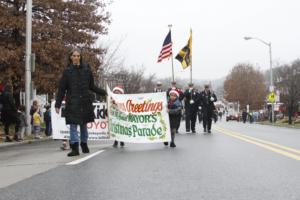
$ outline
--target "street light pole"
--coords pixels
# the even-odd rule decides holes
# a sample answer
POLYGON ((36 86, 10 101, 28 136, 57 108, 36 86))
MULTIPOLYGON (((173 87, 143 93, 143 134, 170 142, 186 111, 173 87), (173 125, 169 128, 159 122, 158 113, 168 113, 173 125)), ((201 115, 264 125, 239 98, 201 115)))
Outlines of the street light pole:
POLYGON ((31 72, 31 50, 32 30, 32 0, 27 0, 26 13, 26 56, 25 75, 25 94, 26 114, 26 118, 28 125, 28 126, 26 129, 26 134, 30 134, 31 130, 31 124, 29 123, 30 115, 30 96, 31 72))
MULTIPOLYGON (((266 45, 269 47, 270 64, 270 83, 269 92, 274 92, 273 74, 272 65, 272 47, 271 42, 266 42, 263 40, 259 38, 253 37, 244 37, 245 40, 250 40, 252 39, 257 40, 266 45)), ((274 124, 274 104, 272 101, 272 121, 274 124)))

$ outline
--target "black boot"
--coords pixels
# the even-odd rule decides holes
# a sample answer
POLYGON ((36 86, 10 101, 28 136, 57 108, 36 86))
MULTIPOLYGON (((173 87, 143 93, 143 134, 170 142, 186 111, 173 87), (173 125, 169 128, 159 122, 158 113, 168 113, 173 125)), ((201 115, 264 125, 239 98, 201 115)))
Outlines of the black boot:
POLYGON ((114 147, 116 148, 118 146, 118 142, 119 141, 115 140, 113 146, 114 147))
POLYGON ((171 142, 170 145, 170 147, 175 148, 173 147, 177 147, 176 146, 174 142, 171 142))
POLYGON ((164 145, 167 146, 168 146, 168 142, 164 142, 164 145))
POLYGON ((70 144, 70 146, 72 151, 66 155, 69 157, 76 156, 80 155, 79 154, 79 143, 77 142, 78 143, 70 144))
POLYGON ((125 143, 124 142, 120 142, 120 146, 123 147, 124 147, 125 143))
POLYGON ((6 142, 12 142, 11 138, 8 136, 6 136, 5 141, 6 142))
POLYGON ((87 143, 85 143, 81 142, 80 145, 83 153, 89 153, 90 152, 88 147, 87 143))

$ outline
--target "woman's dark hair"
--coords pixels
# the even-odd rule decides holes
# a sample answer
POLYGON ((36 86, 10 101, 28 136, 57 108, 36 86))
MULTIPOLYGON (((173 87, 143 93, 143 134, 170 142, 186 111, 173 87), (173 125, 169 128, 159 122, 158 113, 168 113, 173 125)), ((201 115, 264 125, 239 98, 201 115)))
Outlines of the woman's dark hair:
POLYGON ((82 54, 80 49, 78 48, 74 48, 70 51, 68 59, 70 65, 71 63, 72 65, 72 61, 70 57, 71 57, 74 52, 78 52, 80 55, 80 64, 82 64, 82 54))

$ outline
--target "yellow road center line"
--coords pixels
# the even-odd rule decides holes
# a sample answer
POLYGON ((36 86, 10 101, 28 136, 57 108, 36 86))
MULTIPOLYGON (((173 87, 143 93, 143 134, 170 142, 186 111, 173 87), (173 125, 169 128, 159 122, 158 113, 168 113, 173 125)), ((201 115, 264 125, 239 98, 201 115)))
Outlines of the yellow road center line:
POLYGON ((242 134, 238 132, 230 131, 232 130, 227 130, 223 128, 218 127, 218 129, 229 132, 233 134, 235 134, 249 139, 254 140, 258 142, 273 146, 279 148, 283 149, 284 150, 292 152, 300 155, 300 150, 299 150, 289 147, 281 145, 275 143, 260 139, 250 136, 242 134))
MULTIPOLYGON (((281 149, 275 148, 266 144, 265 144, 255 141, 246 138, 242 136, 244 135, 239 134, 235 134, 231 133, 228 131, 217 128, 214 129, 217 130, 219 132, 229 136, 234 137, 241 140, 248 142, 269 150, 274 152, 285 156, 296 160, 300 161, 300 156, 283 150, 281 149)), ((279 146, 281 146, 280 144, 279 146)))

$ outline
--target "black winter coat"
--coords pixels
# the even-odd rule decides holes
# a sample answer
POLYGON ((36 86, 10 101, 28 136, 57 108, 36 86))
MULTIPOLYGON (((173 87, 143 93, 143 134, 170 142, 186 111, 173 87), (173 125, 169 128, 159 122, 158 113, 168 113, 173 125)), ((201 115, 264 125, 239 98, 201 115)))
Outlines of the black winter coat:
POLYGON ((202 108, 202 113, 206 116, 212 116, 213 112, 215 109, 214 101, 215 103, 217 100, 217 98, 215 94, 212 94, 209 90, 207 94, 205 91, 202 91, 200 94, 199 104, 202 108), (214 100, 211 100, 211 98, 212 96, 214 100))
POLYGON ((1 116, 1 121, 4 123, 15 123, 18 121, 17 116, 17 110, 15 104, 15 100, 14 102, 13 96, 6 91, 4 91, 1 95, 0 100, 2 105, 1 116))
POLYGON ((89 122, 93 122, 95 117, 94 113, 94 109, 92 104, 93 102, 93 95, 89 92, 92 91, 103 96, 107 95, 106 91, 95 86, 94 83, 94 79, 91 70, 87 64, 80 64, 80 66, 75 66, 71 64, 64 70, 63 75, 60 81, 57 95, 56 100, 55 108, 60 108, 64 96, 66 96, 65 115, 66 120, 66 124, 85 124, 89 122))
POLYGON ((185 100, 184 101, 186 111, 192 113, 196 113, 198 111, 199 93, 197 92, 193 89, 192 90, 188 89, 184 92, 184 94, 183 95, 185 100), (192 100, 194 101, 191 105, 190 101, 192 100))
POLYGON ((173 102, 170 100, 169 99, 168 106, 169 114, 170 126, 171 130, 178 127, 180 123, 180 120, 178 120, 178 117, 181 118, 181 115, 182 105, 179 99, 178 98, 173 102))

